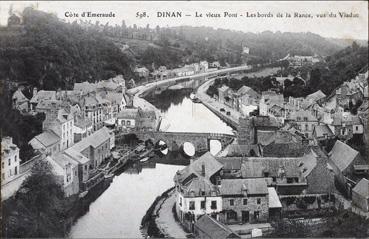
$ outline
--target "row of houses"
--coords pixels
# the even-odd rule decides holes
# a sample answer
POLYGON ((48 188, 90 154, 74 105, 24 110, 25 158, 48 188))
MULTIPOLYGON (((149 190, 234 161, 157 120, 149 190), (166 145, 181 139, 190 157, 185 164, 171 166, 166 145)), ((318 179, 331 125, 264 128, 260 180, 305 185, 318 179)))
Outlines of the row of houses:
POLYGON ((203 72, 207 72, 209 68, 213 68, 217 69, 220 67, 220 63, 217 61, 209 63, 210 62, 205 61, 201 61, 197 63, 187 64, 182 67, 177 68, 173 69, 167 69, 167 67, 163 66, 161 66, 157 69, 156 69, 151 72, 145 67, 137 67, 134 71, 135 75, 140 78, 144 78, 146 79, 150 77, 152 77, 156 79, 160 78, 161 79, 166 79, 170 77, 175 77, 190 76, 199 73, 203 72))

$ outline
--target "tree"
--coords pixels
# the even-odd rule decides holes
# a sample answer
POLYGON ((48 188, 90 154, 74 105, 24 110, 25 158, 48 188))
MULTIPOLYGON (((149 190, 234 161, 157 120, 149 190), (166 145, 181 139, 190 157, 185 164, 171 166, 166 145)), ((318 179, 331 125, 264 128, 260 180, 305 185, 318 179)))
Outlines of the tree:
POLYGON ((59 207, 62 203, 64 196, 61 186, 57 181, 57 179, 52 172, 52 166, 45 160, 40 160, 32 167, 30 176, 27 177, 20 187, 20 193, 17 194, 18 200, 30 211, 32 215, 35 215, 35 236, 41 237, 44 236, 52 236, 50 235, 45 235, 45 232, 42 226, 45 222, 52 223, 56 225, 60 223, 60 221, 55 219, 54 213, 63 214, 63 207, 59 207))

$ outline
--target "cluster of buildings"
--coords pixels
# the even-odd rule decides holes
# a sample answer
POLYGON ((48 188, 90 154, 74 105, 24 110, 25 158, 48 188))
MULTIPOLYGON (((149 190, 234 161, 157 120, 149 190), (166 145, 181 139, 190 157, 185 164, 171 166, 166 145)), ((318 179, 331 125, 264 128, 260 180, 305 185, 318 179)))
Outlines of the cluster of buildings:
POLYGON ((29 143, 37 154, 51 164, 55 173, 63 186, 66 197, 67 196, 86 191, 100 181, 104 176, 98 168, 111 156, 111 151, 115 146, 115 134, 116 130, 126 131, 154 130, 158 123, 156 112, 133 107, 133 96, 126 93, 125 81, 121 75, 108 80, 95 83, 83 82, 74 84, 73 90, 67 91, 47 91, 34 89, 32 98, 28 100, 19 89, 13 95, 13 107, 26 114, 44 113, 45 119, 42 124, 42 132, 31 139, 29 143))
POLYGON ((313 64, 321 61, 321 57, 315 54, 314 56, 303 56, 297 55, 291 56, 289 53, 287 56, 282 59, 279 60, 281 61, 286 60, 289 62, 289 66, 295 68, 297 68, 306 65, 311 65, 313 64))
POLYGON ((160 66, 158 69, 154 69, 151 73, 146 67, 137 67, 134 71, 137 77, 146 79, 150 78, 157 79, 155 80, 160 79, 160 80, 165 79, 172 77, 178 77, 189 76, 200 73, 205 72, 206 72, 218 69, 220 67, 220 63, 217 61, 209 63, 206 61, 200 61, 199 63, 195 63, 189 64, 179 68, 172 69, 168 69, 164 66, 160 66))
POLYGON ((281 94, 271 91, 264 92, 260 95, 249 87, 244 86, 235 92, 225 86, 219 88, 219 101, 243 113, 239 120, 237 143, 229 145, 220 156, 213 156, 209 153, 204 154, 174 176, 176 195, 176 211, 179 219, 185 227, 199 235, 211 234, 206 225, 213 227, 230 237, 238 237, 237 233, 229 229, 231 225, 249 223, 264 223, 279 217, 289 210, 299 210, 329 208, 335 205, 332 198, 340 194, 352 201, 352 210, 362 215, 369 216, 369 204, 368 181, 369 165, 366 157, 348 143, 353 138, 359 139, 360 144, 366 144, 365 127, 367 127, 367 97, 368 73, 366 72, 337 88, 330 97, 319 91, 302 98, 289 98, 287 102, 281 94), (363 102, 356 115, 346 111, 347 103, 354 100, 363 102), (251 117, 243 107, 253 105, 259 109, 259 115, 251 117), (343 94, 345 88, 351 89, 350 94, 343 94))

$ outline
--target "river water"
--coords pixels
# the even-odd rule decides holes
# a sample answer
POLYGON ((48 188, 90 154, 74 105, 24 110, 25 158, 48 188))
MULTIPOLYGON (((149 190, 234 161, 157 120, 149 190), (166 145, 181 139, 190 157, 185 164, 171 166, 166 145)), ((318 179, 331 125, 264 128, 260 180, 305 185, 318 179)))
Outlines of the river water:
MULTIPOLYGON (((152 162, 140 164, 136 164, 129 168, 119 175, 114 177, 113 181, 107 190, 90 205, 87 213, 78 219, 71 229, 69 236, 75 238, 136 238, 141 237, 140 226, 142 218, 157 196, 161 195, 165 191, 174 185, 173 178, 176 171, 181 169, 189 162, 178 153, 171 153, 152 162)), ((148 100, 161 110, 163 119, 160 130, 174 132, 212 132, 232 134, 232 129, 209 110, 201 104, 195 104, 189 99, 190 90, 183 89, 181 90, 165 91, 158 95, 148 97, 148 100)), ((216 142, 211 142, 211 151, 215 152, 219 150, 219 144, 216 142)))

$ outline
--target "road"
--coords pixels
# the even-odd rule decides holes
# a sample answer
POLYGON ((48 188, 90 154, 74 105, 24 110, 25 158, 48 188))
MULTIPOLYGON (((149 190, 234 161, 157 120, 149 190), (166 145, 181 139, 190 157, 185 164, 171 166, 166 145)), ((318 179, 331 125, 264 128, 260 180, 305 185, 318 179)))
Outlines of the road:
POLYGON ((236 128, 237 128, 239 120, 239 117, 242 117, 241 113, 234 109, 218 101, 206 94, 206 92, 209 87, 215 80, 216 79, 212 79, 200 85, 197 91, 197 96, 202 102, 202 103, 221 118, 236 128), (223 113, 219 110, 223 108, 225 110, 223 113), (226 112, 230 112, 230 115, 226 115, 226 112))
POLYGON ((191 79, 201 77, 205 77, 210 75, 227 73, 239 71, 247 70, 251 69, 251 66, 249 66, 243 65, 245 66, 241 66, 223 69, 216 70, 214 71, 201 73, 188 76, 184 76, 171 78, 155 82, 153 82, 140 86, 133 88, 128 91, 136 96, 140 95, 146 91, 158 86, 164 84, 181 80, 186 79, 191 79))

